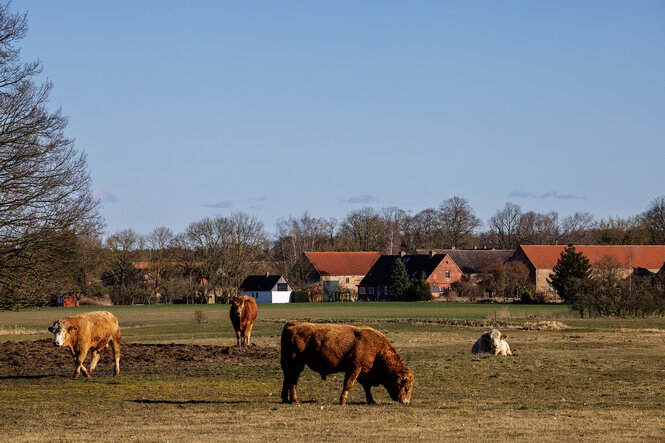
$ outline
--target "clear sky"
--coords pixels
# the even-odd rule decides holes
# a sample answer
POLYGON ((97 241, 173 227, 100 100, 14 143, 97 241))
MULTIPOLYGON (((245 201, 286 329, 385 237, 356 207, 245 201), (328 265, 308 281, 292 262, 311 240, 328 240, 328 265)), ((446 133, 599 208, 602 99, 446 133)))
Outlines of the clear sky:
POLYGON ((511 200, 527 211, 591 212, 596 218, 636 215, 665 190, 665 1, 327 1, 117 1, 111 2, 14 0, 13 10, 28 12, 30 32, 22 44, 24 61, 41 59, 45 76, 55 83, 50 102, 71 119, 67 133, 86 154, 97 194, 102 199, 108 234, 130 227, 143 234, 163 225, 177 233, 200 218, 244 211, 257 216, 271 233, 277 218, 302 215, 343 218, 353 208, 397 206, 415 213, 453 196, 464 197, 484 222, 511 200))

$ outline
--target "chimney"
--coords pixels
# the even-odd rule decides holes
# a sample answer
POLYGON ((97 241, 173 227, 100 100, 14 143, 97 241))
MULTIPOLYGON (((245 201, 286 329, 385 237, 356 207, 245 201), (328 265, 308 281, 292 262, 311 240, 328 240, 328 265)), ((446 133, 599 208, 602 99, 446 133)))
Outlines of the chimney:
POLYGON ((429 256, 432 257, 435 255, 435 251, 434 250, 430 250, 429 252, 429 256))
POLYGON ((401 251, 400 253, 400 257, 404 257, 406 255, 405 251, 401 251))
POLYGON ((476 250, 478 249, 478 246, 476 245, 474 245, 473 249, 476 250))
POLYGON ((456 248, 457 247, 453 246, 452 245, 451 250, 455 250, 456 248))
POLYGON ((268 278, 270 274, 269 272, 266 272, 266 278, 268 278))

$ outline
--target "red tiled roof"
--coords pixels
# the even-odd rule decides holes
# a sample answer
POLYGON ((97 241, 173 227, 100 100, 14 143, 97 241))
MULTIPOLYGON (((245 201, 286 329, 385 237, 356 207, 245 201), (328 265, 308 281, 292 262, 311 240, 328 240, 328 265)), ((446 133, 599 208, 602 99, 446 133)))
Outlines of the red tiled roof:
MULTIPOLYGON (((576 251, 583 253, 589 260, 592 267, 594 267, 604 258, 609 257, 615 260, 620 267, 633 269, 639 267, 649 269, 659 269, 665 264, 665 246, 627 246, 629 245, 615 246, 574 245, 576 251)), ((521 245, 520 247, 524 253, 534 266, 539 269, 553 269, 566 246, 521 245)))
POLYGON ((381 252, 305 252, 306 256, 320 275, 365 275, 381 255, 381 252))

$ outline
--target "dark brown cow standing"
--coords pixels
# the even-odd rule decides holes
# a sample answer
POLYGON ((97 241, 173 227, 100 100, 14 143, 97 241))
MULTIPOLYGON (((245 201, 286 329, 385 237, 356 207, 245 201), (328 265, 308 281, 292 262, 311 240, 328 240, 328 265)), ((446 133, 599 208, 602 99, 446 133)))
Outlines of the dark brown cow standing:
POLYGON ((257 317, 258 311, 255 300, 249 296, 236 296, 232 301, 230 313, 230 318, 236 333, 237 341, 237 345, 244 347, 250 344, 251 331, 254 323, 257 317))
POLYGON ((319 374, 325 381, 327 374, 345 372, 344 385, 339 404, 346 404, 348 393, 356 380, 364 387, 367 404, 375 403, 370 391, 372 386, 384 385, 393 400, 406 404, 410 403, 411 391, 414 380, 413 372, 405 366, 401 357, 383 334, 369 327, 356 327, 347 325, 317 324, 291 321, 284 326, 281 338, 281 364, 284 375, 283 387, 281 397, 283 403, 297 402, 296 387, 300 374, 306 365, 319 374))
POLYGON ((114 375, 118 375, 120 370, 119 366, 121 334, 116 316, 107 311, 95 311, 64 318, 54 322, 48 330, 54 334, 54 345, 61 347, 65 346, 69 348, 75 362, 76 367, 74 377, 79 377, 81 370, 88 379, 95 369, 100 357, 99 352, 108 347, 109 342, 113 349, 115 360, 114 375), (87 354, 92 349, 92 359, 89 372, 83 364, 87 354))

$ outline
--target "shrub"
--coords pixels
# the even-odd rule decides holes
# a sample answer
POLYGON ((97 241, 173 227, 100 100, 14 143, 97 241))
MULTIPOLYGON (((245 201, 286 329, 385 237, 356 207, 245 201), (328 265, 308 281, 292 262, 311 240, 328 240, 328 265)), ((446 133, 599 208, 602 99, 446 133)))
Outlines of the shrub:
POLYGON ((408 301, 428 301, 432 300, 432 296, 430 286, 428 282, 421 278, 419 279, 414 279, 411 281, 404 294, 404 299, 408 301))
POLYGON ((309 302, 309 296, 307 292, 299 290, 300 291, 293 291, 291 294, 291 302, 298 303, 305 302, 309 302))

